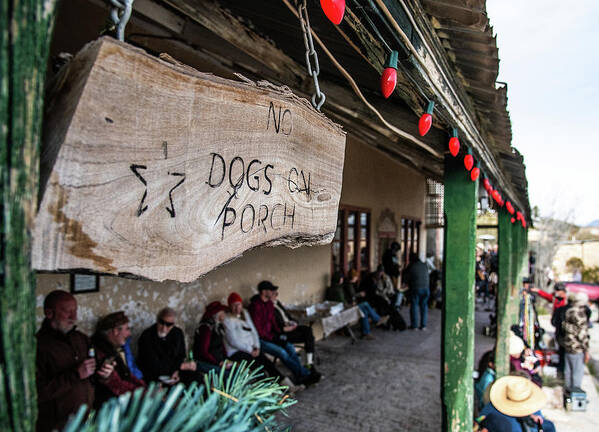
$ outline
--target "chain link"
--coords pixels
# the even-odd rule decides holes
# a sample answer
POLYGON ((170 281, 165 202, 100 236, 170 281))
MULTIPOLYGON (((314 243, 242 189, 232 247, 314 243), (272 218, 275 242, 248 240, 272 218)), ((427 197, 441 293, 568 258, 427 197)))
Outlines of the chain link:
POLYGON ((131 13, 134 0, 109 0, 113 7, 112 7, 110 15, 111 20, 116 27, 116 35, 118 40, 124 41, 124 34, 125 28, 130 18, 131 13))
POLYGON ((315 109, 320 110, 326 99, 325 94, 320 89, 318 78, 320 71, 318 56, 314 48, 306 3, 306 0, 298 0, 298 13, 306 51, 305 55, 307 71, 310 76, 312 76, 314 82, 315 92, 311 98, 311 102, 315 109))

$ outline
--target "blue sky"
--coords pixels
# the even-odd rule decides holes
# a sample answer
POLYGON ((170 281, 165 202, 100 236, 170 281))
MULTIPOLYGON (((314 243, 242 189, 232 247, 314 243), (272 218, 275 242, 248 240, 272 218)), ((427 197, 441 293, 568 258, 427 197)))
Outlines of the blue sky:
POLYGON ((585 225, 599 217, 599 28, 596 23, 599 18, 599 0, 560 1, 554 0, 487 0, 487 12, 497 38, 500 62, 499 80, 508 82, 508 107, 512 123, 513 138, 512 145, 524 154, 531 206, 538 205, 543 215, 568 216, 577 224, 585 225))

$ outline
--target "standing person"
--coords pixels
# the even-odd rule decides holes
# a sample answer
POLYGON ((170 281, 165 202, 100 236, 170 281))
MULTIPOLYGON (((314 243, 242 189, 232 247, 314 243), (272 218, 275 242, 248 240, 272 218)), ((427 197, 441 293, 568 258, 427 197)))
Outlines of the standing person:
POLYGON ((411 298, 411 308, 410 312, 411 324, 410 329, 418 328, 425 331, 427 323, 427 315, 429 292, 429 278, 427 266, 419 259, 416 253, 410 252, 410 263, 406 271, 405 283, 408 285, 411 298), (420 320, 418 320, 418 312, 420 312, 420 320))
POLYGON ((105 380, 101 380, 97 383, 96 390, 96 399, 95 406, 98 408, 106 401, 111 398, 134 390, 137 388, 146 386, 145 382, 139 379, 132 374, 126 360, 126 355, 123 348, 124 344, 131 334, 128 318, 123 311, 119 311, 107 315, 98 321, 96 331, 92 337, 92 341, 96 349, 96 357, 98 362, 102 364, 111 364, 115 367, 112 372, 105 380))
POLYGON ((186 361, 186 351, 185 338, 182 330, 176 326, 177 315, 174 309, 167 307, 158 312, 155 323, 143 331, 138 341, 138 360, 139 366, 147 382, 159 381, 159 377, 170 376, 169 384, 174 384, 181 381, 186 384, 201 380, 202 375, 196 372, 197 368, 195 361, 186 361))
POLYGON ((310 372, 306 368, 302 366, 294 347, 288 340, 277 324, 275 316, 274 306, 270 299, 272 292, 279 289, 269 281, 261 281, 258 285, 258 294, 252 297, 249 308, 249 311, 257 331, 260 337, 260 344, 262 351, 281 359, 286 366, 290 369, 294 376, 294 382, 300 384, 312 384, 319 381, 321 375, 314 371, 310 372))
MULTIPOLYGON (((62 430, 69 416, 75 413, 82 404, 93 407, 95 392, 90 379, 96 372, 97 365, 89 338, 84 334, 76 330, 77 310, 77 302, 72 295, 64 291, 57 290, 47 294, 43 305, 45 318, 37 334, 36 375, 38 414, 36 429, 39 432, 62 430)), ((97 372, 99 379, 105 379, 112 373, 113 365, 104 365, 97 372)))
POLYGON ((561 325, 563 332, 563 338, 562 342, 565 352, 565 364, 564 368, 565 388, 571 391, 575 389, 580 389, 584 372, 584 364, 588 362, 590 358, 589 351, 589 342, 590 338, 589 333, 588 316, 588 297, 586 293, 581 292, 577 293, 572 293, 569 298, 569 302, 564 313, 564 318, 561 325))
POLYGON ((399 278, 401 269, 400 264, 399 258, 397 254, 400 252, 401 248, 398 242, 395 241, 391 243, 390 247, 385 250, 382 257, 382 264, 384 268, 384 272, 392 279, 393 285, 396 289, 399 285, 399 278))
POLYGON ((537 294, 544 299, 548 301, 552 302, 553 310, 554 311, 559 308, 566 305, 566 290, 564 284, 556 284, 554 288, 553 294, 549 293, 545 291, 535 287, 531 287, 530 291, 537 294))

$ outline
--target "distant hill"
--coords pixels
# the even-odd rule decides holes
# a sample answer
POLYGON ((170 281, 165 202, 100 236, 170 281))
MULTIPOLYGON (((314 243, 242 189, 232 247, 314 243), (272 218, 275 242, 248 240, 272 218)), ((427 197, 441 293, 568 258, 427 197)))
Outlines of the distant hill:
POLYGON ((588 224, 587 227, 599 227, 599 219, 596 220, 588 224))

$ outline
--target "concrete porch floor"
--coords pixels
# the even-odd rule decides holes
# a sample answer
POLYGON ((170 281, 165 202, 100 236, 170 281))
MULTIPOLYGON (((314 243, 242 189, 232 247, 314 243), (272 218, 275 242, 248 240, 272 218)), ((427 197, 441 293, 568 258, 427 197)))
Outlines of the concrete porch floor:
MULTIPOLYGON (((280 417, 280 423, 291 425, 293 432, 322 432, 345 431, 349 432, 440 431, 442 419, 440 394, 441 376, 441 310, 430 310, 427 331, 411 330, 399 332, 374 329, 373 334, 377 339, 372 341, 360 340, 352 346, 348 337, 334 335, 317 343, 317 351, 320 358, 318 369, 325 377, 321 382, 297 394, 298 403, 289 409, 289 418, 280 417)), ((484 351, 491 348, 495 340, 481 336, 480 328, 487 323, 489 312, 477 312, 476 347, 475 364, 484 351)), ((405 320, 409 319, 408 310, 404 307, 401 312, 405 320)))

